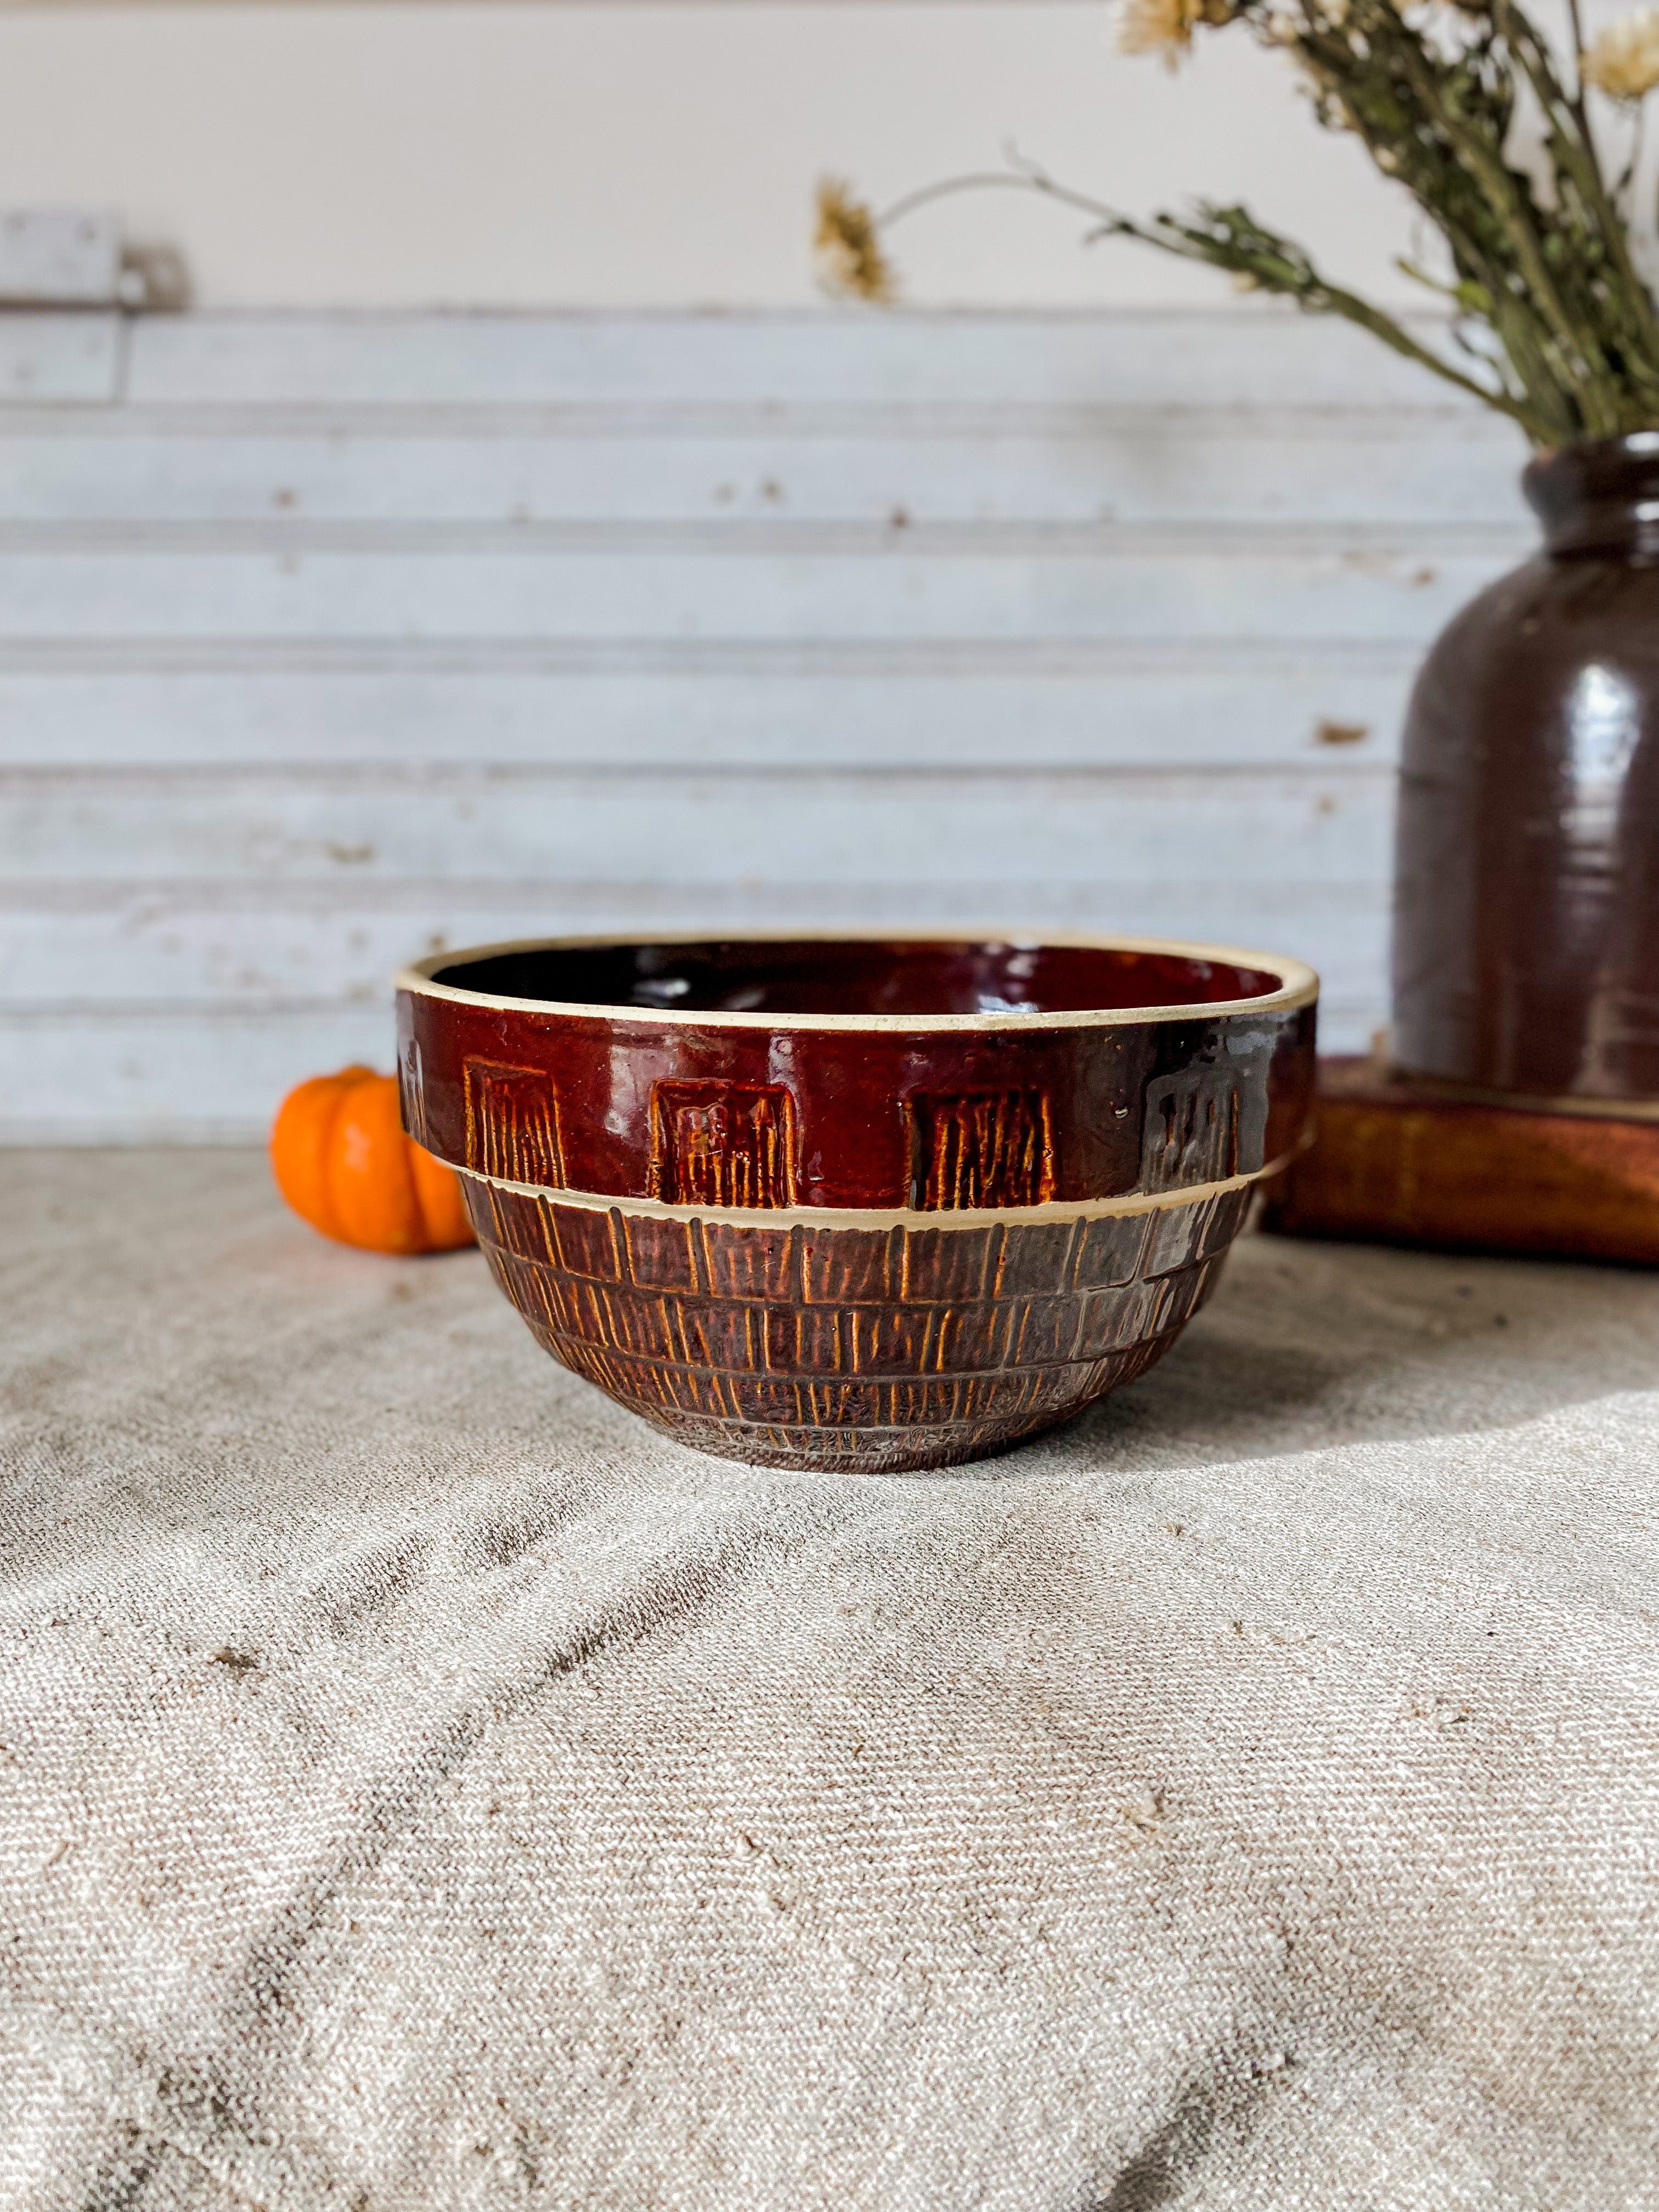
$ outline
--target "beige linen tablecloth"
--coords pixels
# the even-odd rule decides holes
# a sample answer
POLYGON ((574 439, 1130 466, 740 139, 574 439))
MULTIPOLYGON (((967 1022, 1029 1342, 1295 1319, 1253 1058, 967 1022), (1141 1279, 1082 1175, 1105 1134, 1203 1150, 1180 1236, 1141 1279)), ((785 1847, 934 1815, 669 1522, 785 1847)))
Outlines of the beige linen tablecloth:
POLYGON ((330 1247, 283 1212, 250 1155, 11 1155, 0 1161, 5 1375, 0 2203, 76 2212, 507 2207, 940 2212, 1659 2206, 1659 1282, 1638 1275, 1246 1241, 1212 1308, 1157 1373, 1075 1427, 1001 1461, 936 1478, 824 1478, 727 1466, 664 1443, 540 1354, 471 1255, 397 1264, 330 1247))

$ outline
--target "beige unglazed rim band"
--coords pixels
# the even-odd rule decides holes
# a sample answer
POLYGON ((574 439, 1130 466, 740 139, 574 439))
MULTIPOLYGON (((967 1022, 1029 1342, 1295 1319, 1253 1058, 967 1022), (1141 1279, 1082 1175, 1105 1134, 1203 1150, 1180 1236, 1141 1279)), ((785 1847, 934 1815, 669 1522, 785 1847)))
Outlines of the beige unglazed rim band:
POLYGON ((467 1167, 456 1166, 455 1171, 477 1184, 512 1194, 597 1212, 620 1212, 630 1218, 689 1224, 699 1222, 750 1229, 799 1227, 842 1230, 928 1231, 982 1229, 994 1226, 1046 1225, 1136 1215, 1182 1207, 1249 1189, 1255 1183, 1283 1171, 1311 1139, 1310 1135, 1295 1148, 1254 1170, 1222 1180, 1157 1192, 1135 1192, 1103 1199, 1054 1201, 1018 1207, 974 1209, 731 1207, 672 1204, 647 1198, 597 1194, 514 1182, 467 1167))

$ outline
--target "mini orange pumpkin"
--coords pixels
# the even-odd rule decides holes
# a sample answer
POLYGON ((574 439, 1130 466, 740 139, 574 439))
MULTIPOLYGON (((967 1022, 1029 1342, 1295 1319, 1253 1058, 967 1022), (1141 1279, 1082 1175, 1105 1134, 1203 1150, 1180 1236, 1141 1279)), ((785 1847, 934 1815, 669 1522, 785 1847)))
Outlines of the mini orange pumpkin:
POLYGON ((271 1162, 277 1186, 292 1209, 323 1234, 350 1245, 391 1254, 416 1254, 452 1249, 475 1242, 457 1175, 408 1138, 401 1125, 397 1079, 356 1065, 301 1084, 283 1100, 270 1139, 271 1162))

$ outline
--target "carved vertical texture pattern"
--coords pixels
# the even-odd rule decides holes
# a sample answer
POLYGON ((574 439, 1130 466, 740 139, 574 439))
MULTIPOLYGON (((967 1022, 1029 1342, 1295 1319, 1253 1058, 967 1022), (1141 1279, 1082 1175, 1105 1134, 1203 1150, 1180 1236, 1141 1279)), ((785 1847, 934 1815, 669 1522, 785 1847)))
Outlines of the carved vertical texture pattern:
POLYGON ((664 1081, 654 1085, 652 1099, 651 1195, 667 1203, 727 1208, 775 1209, 791 1205, 794 1195, 794 1120, 793 1098, 786 1086, 746 1086, 721 1083, 664 1081))
POLYGON ((1199 1182, 1225 1181, 1238 1174, 1240 1097, 1237 1079, 1225 1068, 1205 1068, 1155 1079, 1146 1085, 1143 1132, 1142 1188, 1162 1192, 1199 1182))
POLYGON ((1039 1092, 1005 1091, 951 1097, 915 1096, 906 1103, 912 1131, 912 1206, 919 1210, 992 1210, 1042 1203, 1053 1196, 1054 1152, 1048 1099, 1039 1092))
POLYGON ((480 1172, 507 1181, 553 1188, 563 1188, 565 1182, 558 1130, 556 1097, 545 1073, 469 1058, 465 1065, 467 1165, 480 1172))
POLYGON ((1066 1419, 1153 1364, 1207 1295, 1249 1199, 1243 1190, 1133 1215, 1033 1224, 853 1228, 684 1221, 587 1207, 468 1182, 468 1205, 495 1279, 543 1345, 566 1364, 683 1443, 722 1455, 769 1463, 835 1465, 875 1472, 957 1462, 997 1449, 1066 1419))
POLYGON ((426 1113, 422 1054, 419 1041, 411 1036, 407 1042, 398 1066, 401 1115, 405 1131, 416 1143, 429 1149, 426 1113))

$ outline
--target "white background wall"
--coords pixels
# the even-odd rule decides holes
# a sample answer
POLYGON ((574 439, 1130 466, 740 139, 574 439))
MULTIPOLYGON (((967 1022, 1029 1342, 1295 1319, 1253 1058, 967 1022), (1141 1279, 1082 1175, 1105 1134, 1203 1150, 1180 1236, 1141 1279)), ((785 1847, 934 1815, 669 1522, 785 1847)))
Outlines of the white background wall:
MULTIPOLYGON (((1085 188, 1138 210, 1203 193, 1248 199, 1362 283, 1399 298, 1413 289, 1390 266, 1411 237, 1406 208, 1351 144, 1317 131, 1287 69, 1238 34, 1210 39, 1180 75, 1115 52, 1106 8, 1094 4, 779 3, 394 4, 49 7, 0 11, 0 206, 82 202, 122 208, 131 228, 184 250, 204 305, 801 305, 814 297, 805 247, 812 184, 825 169, 848 173, 882 199, 938 174, 996 164, 1006 137, 1085 188)), ((919 217, 902 241, 909 295, 920 304, 1216 304, 1225 283, 1123 243, 1082 250, 1078 222, 1050 208, 987 197, 919 217)))
POLYGON ((1397 200, 1244 40, 1213 40, 1180 76, 1115 55, 1095 6, 898 4, 337 5, 0 9, 0 206, 103 205, 190 263, 202 312, 180 319, 0 317, 0 1137, 82 1139, 257 1136, 288 1084, 353 1057, 390 1061, 389 972, 428 948, 548 930, 870 923, 1165 932, 1297 952, 1325 970, 1327 1042, 1355 1050, 1384 1019, 1392 783, 1402 700, 1423 646, 1458 605, 1526 545, 1514 433, 1352 332, 1231 297, 1220 281, 1123 245, 1086 251, 1054 209, 992 198, 933 210, 903 241, 911 313, 824 309, 805 252, 813 179, 834 167, 879 196, 995 155, 1005 134, 1079 183, 1141 209, 1200 191, 1248 198, 1357 282, 1400 299, 1389 256, 1408 241, 1397 200))

